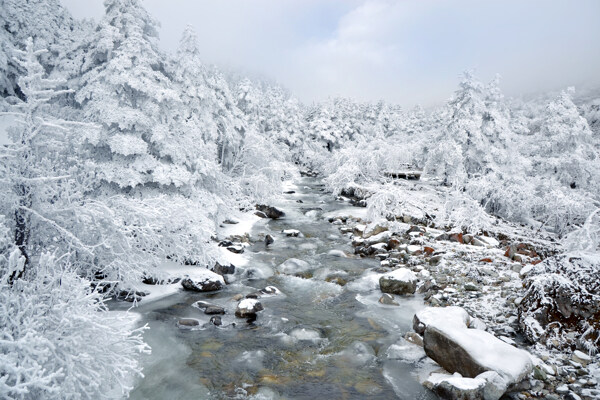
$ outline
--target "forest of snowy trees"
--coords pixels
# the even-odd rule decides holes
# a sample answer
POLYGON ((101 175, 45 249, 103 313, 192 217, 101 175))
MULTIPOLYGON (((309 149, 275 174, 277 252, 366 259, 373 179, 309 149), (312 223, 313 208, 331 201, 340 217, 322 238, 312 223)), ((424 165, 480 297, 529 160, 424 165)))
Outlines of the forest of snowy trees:
MULTIPOLYGON (((492 231, 499 219, 553 236, 565 254, 577 254, 588 265, 597 265, 600 239, 600 97, 570 89, 528 100, 504 98, 497 79, 486 84, 465 72, 449 102, 437 108, 406 110, 387 102, 363 103, 341 97, 306 106, 278 85, 220 71, 204 62, 192 27, 186 28, 175 54, 165 54, 158 46, 158 23, 137 0, 105 0, 105 16, 97 22, 74 20, 57 0, 0 0, 0 109, 9 139, 0 152, 0 398, 98 398, 99 393, 127 394, 131 388, 128 376, 141 373, 138 355, 149 350, 139 331, 108 312, 104 301, 147 278, 162 279, 161 265, 166 258, 181 263, 214 264, 217 244, 212 238, 218 225, 231 216, 277 197, 283 190, 282 183, 306 168, 321 174, 334 195, 354 185, 369 187, 373 194, 366 201, 371 214, 386 218, 411 205, 411 194, 392 184, 387 174, 410 166, 423 171, 445 197, 445 202, 430 217, 438 226, 452 226, 471 231, 492 231)), ((598 331, 592 339, 598 346, 598 331)))

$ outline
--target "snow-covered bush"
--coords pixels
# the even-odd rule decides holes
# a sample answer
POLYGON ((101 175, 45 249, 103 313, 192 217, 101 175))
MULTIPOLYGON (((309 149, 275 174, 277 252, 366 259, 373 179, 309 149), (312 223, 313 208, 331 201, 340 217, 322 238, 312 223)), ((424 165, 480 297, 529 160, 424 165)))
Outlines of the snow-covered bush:
POLYGON ((81 278, 63 263, 66 257, 58 257, 45 253, 17 279, 13 279, 14 271, 24 267, 25 261, 18 248, 11 245, 6 226, 1 220, 0 261, 0 397, 7 399, 95 399, 103 396, 118 398, 128 393, 131 389, 132 377, 142 374, 137 359, 137 354, 150 351, 141 338, 142 328, 134 330, 131 315, 108 312, 103 302, 102 295, 91 289, 88 281, 81 278))
POLYGON ((525 282, 527 291, 519 306, 519 322, 527 338, 534 343, 541 342, 550 347, 563 348, 576 345, 588 352, 597 353, 600 340, 600 264, 598 254, 586 253, 569 253, 547 259, 533 268, 525 282))
POLYGON ((282 185, 284 178, 294 177, 297 173, 297 168, 290 162, 285 149, 282 145, 273 142, 252 130, 247 132, 241 147, 235 156, 229 174, 237 184, 241 193, 251 202, 268 201, 280 195, 282 191, 282 185))

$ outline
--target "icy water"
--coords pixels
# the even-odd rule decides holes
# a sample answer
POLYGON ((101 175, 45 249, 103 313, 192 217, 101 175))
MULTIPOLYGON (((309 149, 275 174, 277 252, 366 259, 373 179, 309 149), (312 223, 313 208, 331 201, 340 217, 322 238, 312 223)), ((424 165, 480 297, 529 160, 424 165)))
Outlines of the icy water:
POLYGON ((183 292, 147 305, 142 304, 134 311, 142 314, 142 321, 150 326, 144 337, 152 347, 152 354, 144 358, 144 378, 138 381, 131 395, 133 399, 363 399, 426 399, 435 398, 418 383, 417 375, 433 368, 425 359, 423 351, 401 338, 411 327, 413 312, 423 307, 421 297, 397 299, 401 306, 388 306, 377 303, 380 296, 376 275, 370 269, 378 266, 377 260, 354 258, 349 238, 340 233, 338 227, 328 222, 326 216, 330 212, 348 213, 349 206, 324 193, 320 180, 302 177, 295 192, 275 206, 286 212, 284 219, 259 221, 251 233, 252 237, 270 233, 276 242, 267 247, 262 241, 245 249, 251 261, 236 276, 237 280, 219 292, 198 294, 183 292), (254 292, 268 286, 276 286, 283 294, 260 298, 265 309, 252 324, 235 317, 235 295, 254 292), (208 324, 210 317, 190 304, 202 300, 226 307, 221 328, 208 324), (207 324, 201 330, 181 330, 176 325, 178 318, 196 318, 207 324), (281 264, 292 257, 306 262, 302 269, 281 268, 281 264), (298 229, 305 237, 285 237, 283 229, 298 229), (340 258, 340 250, 349 256, 340 258))

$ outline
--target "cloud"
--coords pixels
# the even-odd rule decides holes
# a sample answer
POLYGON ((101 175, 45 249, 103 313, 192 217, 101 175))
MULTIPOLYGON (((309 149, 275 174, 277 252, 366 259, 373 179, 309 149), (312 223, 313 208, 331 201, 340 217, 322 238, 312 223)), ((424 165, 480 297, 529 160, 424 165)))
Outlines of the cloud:
MULTIPOLYGON (((186 24, 191 22, 199 33, 201 47, 206 61, 233 68, 258 73, 278 80, 307 102, 335 95, 350 96, 368 100, 387 99, 407 106, 419 103, 426 105, 443 101, 451 96, 462 70, 474 68, 483 79, 491 79, 497 72, 503 76, 503 88, 510 95, 575 86, 600 85, 600 51, 600 25, 597 21, 600 5, 597 0, 487 0, 397 0, 230 0, 226 1, 146 0, 144 5, 162 23, 161 36, 162 46, 169 51, 174 49, 186 24)), ((81 0, 62 0, 72 9, 81 8, 81 0)), ((93 11, 100 0, 89 0, 93 11)))

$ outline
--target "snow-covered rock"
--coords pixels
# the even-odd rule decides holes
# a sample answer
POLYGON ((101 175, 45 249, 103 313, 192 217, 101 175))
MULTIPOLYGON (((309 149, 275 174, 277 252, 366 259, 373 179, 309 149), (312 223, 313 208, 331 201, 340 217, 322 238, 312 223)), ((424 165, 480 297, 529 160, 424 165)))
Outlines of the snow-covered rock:
POLYGON ((444 399, 459 400, 497 400, 501 398, 507 388, 506 382, 495 372, 489 371, 481 374, 474 378, 463 377, 458 373, 451 375, 440 373, 432 373, 429 377, 423 384, 435 393, 444 399))
POLYGON ((287 229, 282 231, 282 233, 286 235, 288 237, 302 237, 302 235, 300 231, 296 229, 287 229))
POLYGON ((392 235, 390 231, 384 231, 380 233, 370 237, 366 238, 364 242, 368 245, 372 245, 378 243, 387 243, 391 237, 391 235, 392 235))
POLYGON ((398 295, 414 294, 418 280, 417 276, 411 271, 405 268, 399 268, 380 277, 379 282, 381 291, 385 293, 397 294, 398 295))
POLYGON ((423 334, 427 326, 432 323, 436 323, 436 322, 445 326, 454 326, 459 328, 463 327, 467 327, 470 321, 470 318, 467 312, 463 308, 455 306, 450 306, 448 307, 428 307, 416 313, 413 318, 413 328, 418 334, 423 334))
POLYGON ((256 214, 257 215, 262 218, 278 219, 286 215, 285 214, 284 212, 274 207, 265 205, 256 205, 256 209, 258 210, 256 214))
POLYGON ((186 290, 190 291, 203 292, 216 291, 221 289, 225 284, 224 278, 220 275, 207 269, 195 272, 193 277, 186 277, 181 281, 182 287, 186 290))
POLYGON ((486 371, 495 371, 510 385, 520 382, 530 374, 533 367, 530 355, 526 352, 506 343, 487 332, 476 329, 470 329, 452 324, 448 325, 441 321, 432 321, 427 326, 424 333, 424 348, 427 355, 451 373, 457 372, 466 377, 474 377, 486 371))
POLYGON ((250 318, 255 317, 257 312, 264 310, 264 308, 258 300, 248 298, 250 299, 244 299, 238 303, 235 313, 236 316, 240 318, 250 318))

